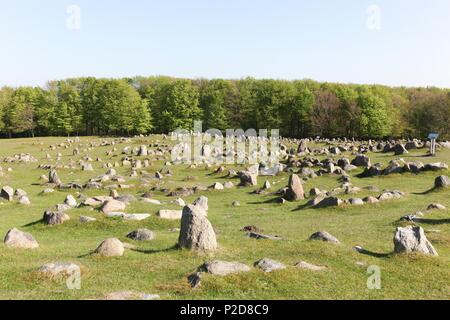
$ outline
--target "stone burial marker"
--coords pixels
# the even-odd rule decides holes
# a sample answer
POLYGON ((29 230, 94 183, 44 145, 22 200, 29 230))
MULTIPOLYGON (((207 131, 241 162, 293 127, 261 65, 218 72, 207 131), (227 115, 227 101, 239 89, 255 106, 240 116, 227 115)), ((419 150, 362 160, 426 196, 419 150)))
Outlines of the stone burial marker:
POLYGON ((450 179, 446 176, 440 176, 435 179, 435 188, 440 189, 444 188, 448 188, 450 185, 450 179))
POLYGON ((127 238, 137 241, 149 241, 154 240, 155 237, 153 232, 147 229, 141 228, 143 229, 139 229, 132 232, 127 235, 127 238))
POLYGON ((336 238, 327 232, 323 231, 320 231, 315 233, 310 236, 309 240, 316 241, 322 241, 331 243, 336 244, 340 244, 340 241, 336 238))
POLYGON ((102 242, 97 248, 94 252, 95 253, 101 256, 106 257, 119 257, 123 255, 124 251, 124 246, 122 242, 116 238, 111 238, 102 242))
POLYGON ((286 266, 282 263, 271 259, 265 258, 261 260, 260 260, 255 263, 255 267, 256 267, 263 270, 264 272, 269 273, 278 270, 286 269, 286 266))
POLYGON ((288 201, 294 201, 303 200, 305 197, 305 195, 303 187, 301 180, 298 175, 294 174, 292 176, 291 174, 285 196, 288 201))
POLYGON ((418 227, 409 226, 405 228, 397 228, 394 238, 394 249, 395 253, 406 253, 417 252, 422 253, 428 255, 438 256, 437 252, 431 243, 427 238, 423 229, 424 228, 418 227))
POLYGON ((193 250, 204 251, 214 250, 217 249, 217 244, 216 235, 204 209, 200 206, 192 205, 184 206, 182 213, 180 233, 178 243, 179 247, 193 250))
POLYGON ((3 186, 3 187, 0 192, 0 198, 2 198, 8 201, 13 201, 14 195, 14 189, 9 186, 3 186))
POLYGON ((224 276, 228 276, 226 275, 233 274, 243 272, 247 272, 251 270, 250 267, 242 263, 236 262, 231 262, 215 260, 216 261, 207 262, 198 269, 201 271, 203 271, 213 275, 224 276))
POLYGON ((7 247, 25 249, 35 249, 39 247, 39 243, 35 240, 31 234, 23 232, 15 228, 14 228, 10 230, 9 230, 6 235, 4 241, 4 243, 7 247))

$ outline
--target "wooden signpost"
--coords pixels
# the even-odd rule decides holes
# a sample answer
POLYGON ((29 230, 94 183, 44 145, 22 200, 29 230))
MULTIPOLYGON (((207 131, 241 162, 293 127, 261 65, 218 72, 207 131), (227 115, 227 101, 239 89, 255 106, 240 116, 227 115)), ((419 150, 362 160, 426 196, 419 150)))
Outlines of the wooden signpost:
POLYGON ((430 150, 430 154, 433 156, 437 155, 436 154, 436 140, 438 139, 439 135, 438 133, 431 133, 428 135, 428 139, 431 141, 430 150))

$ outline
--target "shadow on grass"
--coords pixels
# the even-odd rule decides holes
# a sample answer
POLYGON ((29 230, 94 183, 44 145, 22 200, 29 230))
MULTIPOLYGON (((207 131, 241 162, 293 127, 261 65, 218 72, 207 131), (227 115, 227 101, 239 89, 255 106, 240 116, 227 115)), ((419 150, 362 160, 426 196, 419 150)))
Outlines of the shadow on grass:
POLYGON ((378 253, 370 251, 365 249, 362 249, 358 251, 361 254, 366 255, 377 258, 388 258, 393 256, 394 254, 394 252, 386 253, 378 253))
MULTIPOLYGON (((265 200, 266 201, 250 202, 248 203, 254 205, 267 204, 280 204, 280 197, 277 197, 277 198, 265 200)), ((253 192, 247 193, 250 194, 254 194, 254 190, 253 192)))
POLYGON ((436 188, 434 187, 426 191, 422 192, 417 192, 411 194, 415 195, 426 195, 431 193, 439 189, 436 188))
POLYGON ((22 226, 22 228, 32 227, 34 226, 43 224, 43 220, 41 219, 39 220, 38 220, 34 222, 32 222, 28 224, 22 226))
POLYGON ((450 218, 448 219, 427 219, 417 218, 413 220, 415 221, 413 222, 425 224, 434 225, 450 224, 450 218))
POLYGON ((157 250, 153 249, 148 250, 136 249, 129 249, 132 251, 145 254, 150 254, 165 253, 174 251, 178 251, 179 249, 178 245, 174 245, 174 246, 164 249, 157 250))
POLYGON ((308 202, 306 203, 302 205, 301 205, 295 209, 291 210, 293 211, 291 212, 302 211, 300 210, 311 209, 315 207, 312 205, 308 202))

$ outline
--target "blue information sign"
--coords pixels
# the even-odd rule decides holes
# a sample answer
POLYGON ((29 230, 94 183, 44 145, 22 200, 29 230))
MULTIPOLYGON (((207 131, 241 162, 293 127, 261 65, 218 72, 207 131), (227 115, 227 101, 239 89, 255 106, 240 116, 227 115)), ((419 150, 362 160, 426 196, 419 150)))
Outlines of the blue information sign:
POLYGON ((431 133, 428 135, 428 139, 433 140, 437 140, 439 136, 439 134, 437 133, 431 133))

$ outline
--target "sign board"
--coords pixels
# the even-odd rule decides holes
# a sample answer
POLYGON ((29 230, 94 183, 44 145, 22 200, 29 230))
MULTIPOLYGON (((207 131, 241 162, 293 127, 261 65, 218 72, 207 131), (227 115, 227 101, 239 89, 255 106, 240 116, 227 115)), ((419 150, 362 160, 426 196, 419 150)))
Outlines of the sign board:
POLYGON ((439 135, 438 133, 431 133, 428 135, 428 139, 431 140, 430 149, 430 154, 433 156, 437 155, 436 154, 436 140, 438 139, 439 135))
POLYGON ((431 133, 428 135, 428 139, 431 140, 437 140, 439 136, 439 134, 437 133, 431 133))

